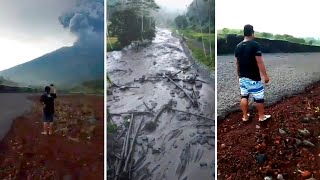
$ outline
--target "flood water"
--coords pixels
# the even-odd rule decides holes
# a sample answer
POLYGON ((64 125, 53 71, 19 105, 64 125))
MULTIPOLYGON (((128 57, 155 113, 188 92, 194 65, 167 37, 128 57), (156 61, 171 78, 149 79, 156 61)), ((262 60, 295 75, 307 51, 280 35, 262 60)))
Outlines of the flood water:
MULTIPOLYGON (((215 107, 214 88, 214 80, 205 73, 194 66, 178 74, 177 79, 185 79, 197 74, 202 83, 198 82, 198 88, 191 84, 180 80, 174 81, 185 89, 190 94, 192 94, 192 86, 198 96, 199 108, 191 105, 190 99, 187 98, 182 91, 166 78, 151 81, 137 82, 138 78, 159 77, 161 74, 170 72, 175 73, 192 64, 185 54, 179 40, 171 35, 170 31, 163 29, 157 29, 157 33, 155 39, 147 46, 138 50, 129 47, 122 51, 107 53, 107 71, 112 81, 116 84, 140 88, 132 88, 122 91, 117 88, 112 88, 112 94, 107 97, 108 100, 107 105, 111 113, 120 113, 130 111, 148 111, 151 107, 153 112, 157 112, 162 106, 172 100, 175 105, 175 109, 201 115, 208 118, 199 117, 174 111, 164 111, 159 117, 156 129, 152 133, 145 130, 139 131, 134 153, 136 163, 134 167, 133 179, 212 179, 214 176, 215 143, 214 130, 215 107), (147 108, 144 103, 149 107, 147 108)), ((138 115, 134 117, 135 129, 139 121, 144 121, 142 126, 154 117, 138 115)), ((125 117, 124 116, 114 116, 113 120, 120 125, 125 117)))

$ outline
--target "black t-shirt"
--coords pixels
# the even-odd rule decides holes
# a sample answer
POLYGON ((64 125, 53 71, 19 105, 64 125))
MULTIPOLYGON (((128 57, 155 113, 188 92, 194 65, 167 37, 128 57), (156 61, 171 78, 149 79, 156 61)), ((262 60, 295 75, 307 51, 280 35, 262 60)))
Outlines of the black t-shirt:
POLYGON ((45 113, 48 113, 53 114, 54 112, 54 99, 57 97, 56 94, 52 93, 45 93, 41 96, 40 101, 41 103, 42 101, 45 105, 43 109, 45 113))
POLYGON ((236 46, 235 51, 235 56, 238 60, 238 66, 239 74, 238 74, 240 78, 243 77, 251 79, 255 81, 260 81, 261 79, 260 73, 255 56, 262 56, 261 49, 260 45, 255 41, 251 40, 252 41, 243 41, 236 46))

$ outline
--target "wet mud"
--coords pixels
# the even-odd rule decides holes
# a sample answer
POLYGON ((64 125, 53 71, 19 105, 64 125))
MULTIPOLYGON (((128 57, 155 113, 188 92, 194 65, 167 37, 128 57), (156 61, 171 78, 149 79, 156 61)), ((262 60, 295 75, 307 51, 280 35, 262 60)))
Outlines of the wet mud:
POLYGON ((130 175, 131 179, 212 179, 214 175, 215 144, 214 129, 215 120, 214 80, 208 73, 194 66, 192 61, 185 54, 179 40, 171 35, 169 31, 157 28, 157 34, 154 40, 143 48, 127 47, 123 51, 107 53, 107 73, 116 86, 110 87, 107 99, 107 105, 113 122, 117 124, 119 128, 118 132, 113 135, 108 136, 108 140, 113 141, 108 147, 108 156, 111 162, 115 157, 114 153, 119 155, 126 135, 120 131, 127 131, 124 124, 128 118, 132 123, 132 132, 138 132, 134 144, 130 175), (141 128, 137 127, 142 120, 141 128))

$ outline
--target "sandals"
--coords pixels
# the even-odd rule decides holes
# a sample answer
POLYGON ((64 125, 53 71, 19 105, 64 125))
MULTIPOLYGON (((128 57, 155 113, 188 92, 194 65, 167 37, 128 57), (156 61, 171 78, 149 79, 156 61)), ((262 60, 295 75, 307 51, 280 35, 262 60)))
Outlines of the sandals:
MULTIPOLYGON (((262 122, 263 122, 271 118, 271 115, 265 115, 263 119, 258 118, 260 119, 257 121, 262 122)), ((243 123, 244 122, 247 122, 250 118, 250 114, 247 114, 248 118, 246 119, 242 118, 243 123)))
POLYGON ((42 135, 52 135, 52 132, 50 131, 48 132, 41 132, 42 135))
POLYGON ((247 122, 250 118, 250 114, 249 113, 247 114, 248 118, 246 119, 242 118, 243 123, 244 122, 247 122))
POLYGON ((259 118, 259 122, 263 122, 271 118, 271 115, 264 115, 264 118, 262 119, 259 118))

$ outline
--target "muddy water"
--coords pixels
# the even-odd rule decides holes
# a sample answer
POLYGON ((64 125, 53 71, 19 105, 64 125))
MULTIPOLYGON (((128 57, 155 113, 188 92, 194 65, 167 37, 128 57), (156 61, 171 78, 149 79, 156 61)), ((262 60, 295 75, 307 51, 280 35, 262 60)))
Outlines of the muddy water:
MULTIPOLYGON (((214 102, 214 80, 205 73, 193 66, 184 72, 179 74, 177 78, 182 79, 195 74, 199 75, 197 79, 203 80, 202 87, 194 88, 199 94, 198 100, 200 105, 199 108, 191 106, 190 100, 186 97, 178 96, 183 92, 165 78, 159 81, 133 82, 143 76, 147 77, 156 76, 160 73, 169 72, 175 73, 192 64, 185 54, 178 39, 172 36, 170 31, 161 29, 157 29, 157 34, 153 42, 146 47, 138 50, 131 47, 126 48, 123 51, 108 53, 107 58, 107 73, 115 84, 124 85, 140 88, 133 88, 123 91, 116 88, 112 89, 113 94, 108 96, 108 106, 111 113, 117 113, 126 112, 131 110, 142 111, 147 111, 152 108, 152 111, 156 113, 162 106, 172 100, 176 109, 197 114, 213 119, 215 118, 214 111, 215 107, 214 102), (143 103, 147 104, 148 108, 143 103)), ((212 179, 214 176, 214 120, 210 120, 172 111, 165 110, 159 118, 156 129, 152 132, 141 130, 137 139, 134 155, 136 162, 134 168, 133 179, 212 179)), ((143 120, 143 125, 152 119, 152 116, 138 116, 134 116, 135 130, 139 121, 143 120)), ((113 120, 120 124, 123 122, 124 116, 114 116, 113 120)), ((185 86, 189 87, 194 85, 181 81, 174 81, 182 87, 185 86)), ((185 89, 190 94, 193 92, 185 89)))
POLYGON ((32 105, 32 102, 27 99, 28 95, 29 94, 25 94, 5 93, 0 93, 0 140, 2 140, 2 139, 8 131, 9 130, 13 120, 17 117, 21 115, 31 109, 32 105))

